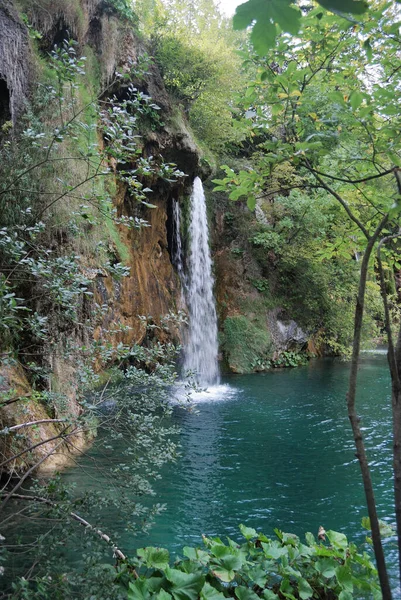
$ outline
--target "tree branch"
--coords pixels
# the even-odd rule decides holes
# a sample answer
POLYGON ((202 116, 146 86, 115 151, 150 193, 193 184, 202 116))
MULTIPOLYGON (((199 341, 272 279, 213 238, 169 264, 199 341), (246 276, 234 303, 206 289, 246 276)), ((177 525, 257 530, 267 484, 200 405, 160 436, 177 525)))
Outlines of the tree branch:
MULTIPOLYGON (((96 534, 99 537, 109 545, 111 545, 113 551, 113 555, 121 561, 125 561, 127 556, 115 545, 109 536, 99 529, 95 527, 75 512, 69 512, 68 516, 96 534)), ((48 505, 54 508, 59 508, 57 504, 49 499, 38 496, 34 496, 18 494, 13 494, 14 499, 33 501, 48 505)), ((135 578, 139 578, 137 573, 134 569, 132 572, 135 578)))
POLYGON ((363 224, 353 213, 343 198, 334 190, 323 181, 319 175, 319 172, 315 171, 311 166, 308 160, 304 164, 305 168, 310 171, 319 182, 323 188, 327 191, 334 197, 338 200, 345 210, 350 218, 358 227, 363 233, 368 240, 370 239, 369 233, 363 224))
POLYGON ((38 424, 49 423, 63 423, 67 420, 65 419, 42 419, 34 421, 28 422, 27 422, 10 427, 7 427, 2 430, 0 430, 0 435, 3 434, 7 434, 10 432, 16 431, 22 428, 33 426, 38 424))

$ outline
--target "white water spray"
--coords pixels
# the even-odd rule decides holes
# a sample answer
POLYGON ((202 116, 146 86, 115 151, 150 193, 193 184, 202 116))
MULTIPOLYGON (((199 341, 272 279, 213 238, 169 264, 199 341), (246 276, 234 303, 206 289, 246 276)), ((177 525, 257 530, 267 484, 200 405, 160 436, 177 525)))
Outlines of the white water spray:
POLYGON ((217 318, 213 293, 213 287, 212 264, 209 246, 209 236, 206 209, 206 202, 201 180, 197 177, 194 182, 193 191, 191 197, 191 221, 189 229, 190 247, 188 262, 188 284, 186 294, 189 316, 189 325, 188 338, 184 351, 184 370, 193 372, 199 385, 205 387, 219 383, 217 325, 217 318))

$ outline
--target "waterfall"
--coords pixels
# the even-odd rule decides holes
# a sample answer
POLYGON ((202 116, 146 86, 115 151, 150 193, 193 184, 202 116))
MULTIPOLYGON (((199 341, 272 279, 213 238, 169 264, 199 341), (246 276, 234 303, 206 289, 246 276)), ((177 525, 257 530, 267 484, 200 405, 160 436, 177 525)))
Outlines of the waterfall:
POLYGON ((203 387, 219 383, 217 327, 217 318, 213 293, 213 287, 212 264, 209 246, 209 237, 205 197, 201 180, 197 177, 194 181, 190 210, 191 220, 189 228, 190 246, 187 264, 188 278, 186 297, 189 314, 189 324, 188 337, 184 350, 184 370, 193 372, 199 385, 203 387))
POLYGON ((185 304, 184 290, 186 289, 186 279, 183 264, 183 253, 180 230, 181 230, 181 212, 179 204, 176 200, 173 200, 172 206, 173 212, 173 237, 174 243, 172 255, 172 261, 178 273, 182 289, 181 296, 182 304, 185 304))

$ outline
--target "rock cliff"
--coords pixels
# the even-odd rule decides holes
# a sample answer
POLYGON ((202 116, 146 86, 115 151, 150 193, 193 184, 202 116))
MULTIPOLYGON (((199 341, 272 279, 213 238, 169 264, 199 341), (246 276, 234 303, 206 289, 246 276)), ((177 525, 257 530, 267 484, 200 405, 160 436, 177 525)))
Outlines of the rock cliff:
MULTIPOLYGON (((109 254, 129 268, 129 276, 116 280, 106 271, 93 252, 81 252, 79 260, 83 274, 91 283, 92 299, 84 298, 81 307, 81 318, 86 320, 86 328, 78 326, 63 328, 53 323, 52 343, 44 342, 40 348, 41 364, 47 368, 47 391, 54 394, 61 393, 69 397, 69 406, 49 414, 44 404, 36 400, 29 383, 32 373, 21 356, 5 353, 0 375, 2 389, 10 402, 0 409, 0 428, 13 427, 23 420, 40 421, 79 414, 80 408, 76 395, 77 389, 76 371, 82 355, 82 347, 95 339, 112 348, 120 344, 142 344, 146 335, 146 328, 140 316, 152 316, 157 325, 163 316, 180 308, 180 283, 171 261, 171 202, 186 196, 195 175, 200 174, 200 154, 183 119, 172 105, 158 70, 149 58, 146 46, 137 36, 133 27, 101 0, 60 0, 37 3, 29 0, 18 2, 7 1, 0 6, 0 126, 11 122, 15 137, 23 127, 22 116, 28 109, 49 52, 68 38, 75 39, 77 52, 93 56, 86 75, 95 80, 102 103, 111 97, 124 98, 128 87, 132 87, 148 97, 158 106, 163 117, 157 128, 143 126, 138 143, 142 157, 161 157, 167 163, 174 163, 186 176, 177 181, 154 178, 147 201, 153 208, 136 203, 126 186, 118 180, 118 165, 111 160, 110 167, 115 173, 112 198, 117 217, 138 218, 148 225, 138 230, 115 224, 112 238, 107 241, 109 254), (67 347, 78 349, 67 352, 67 347)), ((81 449, 88 437, 78 431, 73 435, 74 444, 60 444, 59 439, 33 449, 5 467, 8 472, 24 471, 51 450, 51 456, 41 467, 55 467, 67 462, 69 452, 81 449)), ((20 445, 35 446, 38 440, 55 437, 62 431, 62 425, 48 421, 32 433, 27 427, 20 445)), ((3 447, 2 454, 5 458, 19 450, 18 443, 11 448, 3 447)), ((61 237, 67 252, 72 246, 64 230, 61 237)), ((155 332, 161 341, 168 341, 168 336, 160 327, 155 332)), ((100 358, 95 366, 98 370, 106 366, 100 358)))

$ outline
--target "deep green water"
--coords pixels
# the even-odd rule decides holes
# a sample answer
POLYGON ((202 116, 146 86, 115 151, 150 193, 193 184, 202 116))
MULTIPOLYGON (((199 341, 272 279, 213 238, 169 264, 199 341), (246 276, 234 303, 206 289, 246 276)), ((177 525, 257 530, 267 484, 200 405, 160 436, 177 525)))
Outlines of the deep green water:
MULTIPOLYGON (((275 527, 303 536, 306 530, 316 534, 319 526, 344 532, 350 540, 362 545, 365 538, 360 519, 367 514, 360 475, 346 409, 345 396, 350 366, 338 360, 325 359, 312 361, 303 368, 278 370, 264 374, 225 377, 221 386, 194 397, 195 411, 190 412, 175 405, 172 421, 181 427, 181 456, 177 463, 168 465, 162 470, 162 478, 154 484, 156 495, 152 502, 166 503, 167 507, 148 535, 134 536, 125 530, 125 516, 116 514, 115 509, 101 510, 101 528, 112 536, 127 555, 133 555, 136 548, 146 545, 167 547, 174 556, 184 545, 202 545, 201 535, 239 538, 238 525, 243 523, 272 536, 275 527)), ((360 365, 358 404, 375 486, 379 517, 393 523, 392 505, 390 384, 384 355, 364 355, 360 365)), ((62 475, 63 482, 75 484, 78 497, 88 490, 101 490, 113 484, 109 475, 110 463, 119 463, 123 449, 115 445, 108 451, 108 432, 102 431, 91 449, 70 469, 62 475)), ((33 539, 43 524, 22 520, 15 533, 33 539)), ((394 539, 384 542, 391 573, 396 575, 396 548, 394 539)), ((29 558, 24 555, 11 559, 8 577, 21 571, 21 563, 29 558)), ((81 556, 67 545, 64 552, 66 562, 80 564, 81 556)))
MULTIPOLYGON (((272 535, 274 527, 301 535, 308 530, 316 534, 319 526, 344 532, 353 542, 362 543, 365 535, 360 525, 362 517, 367 514, 345 402, 349 365, 338 360, 317 360, 302 368, 279 370, 264 374, 225 377, 222 386, 194 398, 197 413, 175 409, 173 419, 181 428, 181 457, 177 463, 163 468, 163 477, 155 486, 157 502, 167 503, 167 510, 159 517, 149 535, 134 538, 126 533, 122 538, 122 547, 128 552, 142 545, 154 545, 166 547, 177 554, 183 545, 201 545, 201 534, 238 537, 238 524, 243 523, 272 535)), ((389 381, 385 355, 365 355, 360 366, 358 405, 372 467, 380 517, 392 523, 391 428, 389 381)), ((78 489, 93 485, 86 472, 74 468, 65 477, 78 482, 78 489)), ((114 530, 120 526, 110 514, 110 522, 103 525, 114 530)), ((101 485, 101 462, 96 477, 97 485, 101 485)), ((100 460, 95 445, 89 454, 100 460)), ((389 555, 393 553, 391 540, 386 544, 389 555)))

